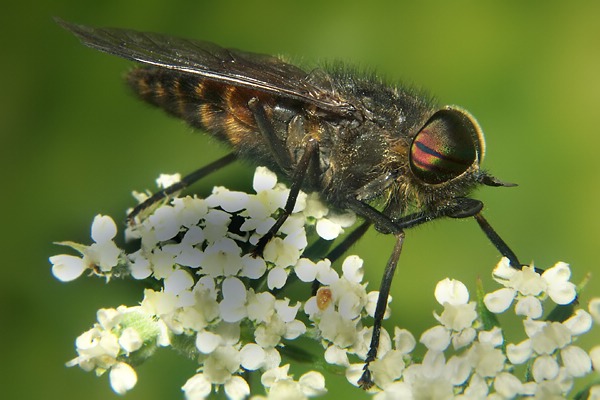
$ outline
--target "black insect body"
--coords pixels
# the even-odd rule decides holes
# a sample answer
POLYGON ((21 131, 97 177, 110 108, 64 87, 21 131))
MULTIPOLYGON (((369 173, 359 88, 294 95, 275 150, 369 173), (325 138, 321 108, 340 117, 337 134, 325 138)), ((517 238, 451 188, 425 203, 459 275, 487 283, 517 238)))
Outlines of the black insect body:
MULTIPOLYGON (((382 317, 386 306, 392 277, 401 252, 405 229, 442 217, 462 218, 474 217, 490 240, 515 268, 521 268, 520 261, 481 215, 482 202, 466 197, 477 185, 508 186, 479 168, 485 151, 483 134, 476 120, 466 110, 453 106, 439 107, 426 98, 411 91, 386 85, 374 77, 360 76, 341 66, 307 72, 276 57, 222 48, 214 44, 128 30, 93 28, 57 21, 73 33, 86 45, 143 64, 128 74, 128 83, 141 98, 155 105, 228 143, 235 152, 184 178, 181 183, 158 194, 148 201, 153 202, 181 188, 239 157, 267 166, 290 179, 292 186, 286 206, 273 228, 259 241, 256 252, 260 253, 291 212, 300 190, 317 191, 333 206, 353 210, 367 222, 343 244, 341 251, 345 250, 364 233, 369 224, 374 224, 379 231, 396 235, 397 240, 382 281, 375 317, 373 336, 363 375, 359 382, 363 388, 370 388, 372 381, 368 366, 376 357, 382 317)), ((148 206, 148 202, 136 207, 132 217, 148 206)))

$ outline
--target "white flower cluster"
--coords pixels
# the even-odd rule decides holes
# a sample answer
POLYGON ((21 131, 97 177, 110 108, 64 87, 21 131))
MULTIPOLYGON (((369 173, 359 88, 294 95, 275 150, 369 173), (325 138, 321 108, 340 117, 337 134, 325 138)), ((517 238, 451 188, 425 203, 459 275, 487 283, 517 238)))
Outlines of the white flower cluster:
POLYGON ((240 399, 250 394, 250 388, 242 376, 243 371, 263 371, 262 382, 270 398, 288 398, 290 394, 302 395, 294 398, 311 397, 325 392, 323 376, 316 372, 304 373, 297 382, 288 373, 288 366, 283 366, 279 350, 284 344, 305 334, 307 325, 296 317, 302 305, 285 297, 278 298, 270 291, 282 288, 296 265, 305 265, 311 261, 300 256, 308 244, 307 229, 310 225, 318 235, 327 240, 333 240, 355 221, 355 215, 348 213, 341 214, 331 211, 314 195, 300 194, 294 210, 273 239, 265 246, 262 257, 253 257, 251 252, 258 240, 274 223, 289 194, 289 189, 278 183, 275 174, 264 168, 258 168, 254 180, 255 194, 236 192, 218 186, 206 200, 193 197, 176 198, 158 208, 149 216, 127 230, 126 235, 129 239, 139 239, 140 249, 128 255, 113 242, 117 228, 109 216, 97 216, 92 225, 92 239, 96 242, 89 246, 68 242, 59 243, 79 251, 82 256, 60 255, 50 258, 53 274, 61 281, 70 281, 87 272, 108 278, 128 275, 138 280, 151 279, 160 282, 160 289, 146 289, 140 306, 115 310, 100 310, 97 325, 79 337, 76 343, 79 356, 67 364, 100 374, 109 369, 113 389, 121 394, 135 385, 135 371, 129 366, 143 361, 150 353, 138 354, 141 348, 128 345, 128 338, 134 336, 143 342, 152 342, 156 346, 193 344, 200 372, 188 380, 183 389, 188 399, 201 399, 222 387, 229 398, 240 399), (158 329, 141 329, 139 321, 115 317, 130 314, 142 316, 158 329), (106 313, 116 316, 107 323, 106 313))
MULTIPOLYGON (((435 292, 436 301, 444 307, 443 313, 433 315, 441 323, 424 332, 418 341, 425 346, 426 352, 421 361, 414 357, 415 340, 409 332, 396 329, 396 351, 401 350, 403 357, 382 367, 384 381, 375 373, 379 370, 372 367, 376 384, 384 390, 376 394, 376 399, 415 399, 419 398, 452 399, 509 399, 527 397, 538 399, 563 399, 573 390, 574 379, 585 376, 600 366, 600 346, 588 353, 573 344, 577 337, 589 331, 592 326, 592 316, 581 308, 564 321, 535 320, 528 316, 521 322, 529 338, 517 344, 511 343, 499 326, 486 324, 482 319, 493 320, 492 311, 496 313, 504 312, 508 308, 489 310, 487 304, 496 304, 497 292, 487 294, 480 303, 469 301, 469 294, 465 285, 458 281, 447 279, 438 283, 435 292), (527 366, 525 373, 518 367, 523 364, 527 366), (396 376, 390 376, 392 370, 396 376)), ((526 287, 524 275, 538 282, 545 279, 544 290, 536 291, 537 298, 545 300, 552 295, 545 291, 563 281, 565 289, 560 292, 571 294, 559 297, 562 304, 568 304, 575 300, 575 287, 563 277, 570 275, 567 264, 559 263, 541 275, 526 267, 523 271, 512 270, 507 274, 515 279, 501 280, 509 289, 517 291, 512 297, 523 298, 532 295, 530 291, 521 292, 514 283, 519 280, 526 287)), ((502 259, 495 271, 495 276, 500 272, 507 272, 508 260, 502 259)), ((388 354, 384 354, 375 363, 385 363, 388 354)), ((600 386, 594 386, 590 392, 598 393, 600 386)))
POLYGON ((122 306, 116 309, 100 309, 97 313, 97 322, 92 329, 85 332, 77 338, 76 344, 78 356, 66 364, 68 367, 78 365, 86 371, 95 371, 99 376, 110 370, 109 374, 111 386, 116 393, 123 394, 135 386, 138 377, 131 365, 120 360, 129 358, 130 354, 137 353, 137 357, 131 357, 131 361, 144 358, 153 353, 157 346, 163 346, 169 343, 166 327, 161 321, 156 321, 139 307, 128 307, 122 306))
MULTIPOLYGON (((178 197, 161 206, 126 231, 126 238, 138 240, 140 249, 128 255, 114 243, 117 230, 111 217, 97 215, 92 225, 92 246, 66 242, 59 243, 76 249, 82 256, 60 255, 50 258, 53 273, 58 280, 71 281, 86 272, 107 278, 125 277, 152 282, 139 306, 99 310, 95 326, 76 339, 77 357, 66 364, 101 374, 108 370, 112 389, 121 395, 136 385, 135 366, 148 359, 158 346, 173 346, 198 361, 198 372, 182 386, 187 400, 203 399, 222 389, 229 399, 304 399, 326 393, 324 376, 312 370, 295 380, 288 370, 294 367, 293 341, 301 337, 313 339, 325 350, 321 359, 345 372, 348 381, 357 386, 373 334, 371 324, 379 292, 368 291, 363 279, 363 261, 357 256, 349 256, 343 261, 340 275, 327 259, 312 260, 302 256, 311 234, 332 241, 356 220, 353 214, 338 214, 327 208, 315 195, 300 194, 294 211, 264 250, 261 258, 252 254, 255 245, 274 223, 290 192, 268 169, 258 167, 254 180, 255 195, 216 187, 208 198, 178 197), (306 283, 306 297, 290 300, 282 289, 295 281, 306 283), (247 374, 260 373, 264 396, 248 385, 247 374), (320 287, 310 296, 310 288, 316 280, 320 287)), ((576 298, 576 287, 570 281, 569 265, 560 262, 540 275, 532 266, 514 271, 504 258, 494 271, 494 278, 505 287, 472 301, 464 283, 448 279, 439 282, 434 296, 444 310, 432 317, 440 323, 418 336, 396 326, 393 337, 382 328, 377 359, 369 365, 375 385, 369 392, 379 399, 459 399, 562 398, 573 391, 574 380, 600 369, 600 345, 588 353, 573 343, 592 328, 593 320, 600 324, 600 298, 590 301, 589 313, 579 308, 563 319, 543 317, 555 304, 568 305, 576 298), (509 340, 494 315, 508 312, 512 303, 528 339, 509 340)), ((588 387, 589 398, 600 399, 600 385, 588 387)), ((167 185, 178 178, 163 176, 158 184, 167 185)))
POLYGON ((117 228, 111 217, 99 215, 94 218, 91 231, 91 236, 95 243, 89 246, 82 245, 72 242, 59 242, 58 244, 70 247, 80 252, 82 256, 78 257, 64 254, 50 257, 50 261, 53 265, 52 270, 53 275, 58 279, 64 282, 72 281, 80 276, 86 271, 110 278, 118 268, 119 262, 124 262, 124 254, 116 245, 113 240, 117 232, 117 228))

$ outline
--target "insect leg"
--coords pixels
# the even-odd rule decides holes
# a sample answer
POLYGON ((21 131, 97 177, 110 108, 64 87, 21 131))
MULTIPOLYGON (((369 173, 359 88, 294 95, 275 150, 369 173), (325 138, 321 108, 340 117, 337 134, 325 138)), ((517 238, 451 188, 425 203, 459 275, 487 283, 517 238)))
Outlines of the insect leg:
MULTIPOLYGON (((314 157, 318 155, 318 142, 313 138, 309 139, 304 148, 304 152, 298 163, 294 167, 292 178, 292 182, 287 200, 282 213, 275 223, 264 236, 260 238, 253 252, 256 256, 262 254, 265 246, 271 240, 281 227, 293 210, 304 179, 314 157)), ((254 97, 248 103, 249 109, 253 112, 255 120, 260 131, 269 147, 270 151, 279 167, 290 172, 293 163, 289 154, 283 143, 277 135, 270 121, 267 116, 265 109, 258 98, 254 97)))
MULTIPOLYGON (((367 220, 374 223, 377 230, 387 233, 394 233, 396 237, 396 243, 392 253, 387 263, 380 285, 380 289, 375 311, 372 335, 368 353, 363 368, 363 373, 358 382, 359 386, 366 390, 373 386, 373 382, 369 365, 377 356, 383 318, 387 305, 390 289, 394 274, 400 255, 405 236, 403 230, 403 226, 368 204, 354 198, 349 198, 346 206, 367 220)), ((429 219, 422 213, 409 216, 404 222, 407 223, 407 227, 412 226, 411 221, 415 224, 426 222, 429 219)))
POLYGON ((376 359, 381 331, 383 317, 386 309, 392 281, 399 259, 404 241, 405 235, 403 231, 398 232, 400 233, 395 234, 396 238, 396 242, 392 253, 387 263, 380 286, 378 299, 374 316, 374 322, 370 346, 363 368, 363 373, 358 383, 362 388, 366 390, 373 386, 373 382, 369 368, 369 364, 376 359))
POLYGON ((262 254, 265 246, 275 235, 292 212, 298 197, 302 184, 313 158, 317 156, 319 147, 317 140, 310 138, 304 148, 304 152, 296 166, 292 178, 292 182, 287 200, 281 214, 275 223, 266 234, 261 237, 252 253, 258 255, 262 254))
POLYGON ((513 268, 521 270, 523 266, 518 259, 516 255, 496 232, 491 226, 485 218, 478 212, 474 217, 485 234, 492 243, 503 256, 509 258, 510 264, 513 268))
POLYGON ((252 112, 259 129, 265 140, 269 148, 270 152, 273 156, 278 166, 284 170, 288 170, 289 171, 292 164, 291 158, 281 139, 277 136, 275 131, 266 114, 265 108, 260 102, 258 98, 254 97, 248 103, 248 107, 252 112))
POLYGON ((478 200, 461 197, 454 198, 446 204, 437 208, 435 211, 425 211, 407 215, 401 218, 393 220, 389 216, 360 200, 351 197, 346 199, 345 205, 350 209, 367 220, 373 222, 378 230, 383 233, 399 233, 404 229, 410 228, 442 217, 461 218, 471 217, 477 215, 483 207, 483 203, 478 200))
POLYGON ((383 233, 399 233, 403 230, 391 218, 364 202, 350 196, 346 201, 345 205, 351 210, 362 217, 367 221, 373 222, 377 230, 383 233))
MULTIPOLYGON (((356 228, 348 235, 344 238, 342 242, 338 244, 327 254, 325 258, 329 259, 332 264, 339 258, 353 245, 364 235, 371 225, 370 221, 364 221, 360 226, 356 228)), ((320 282, 315 279, 312 285, 312 295, 316 295, 317 291, 320 286, 320 282)), ((305 251, 305 257, 308 253, 305 251)), ((324 239, 319 239, 324 241, 324 239)), ((323 254, 322 252, 318 254, 323 254)))
MULTIPOLYGON (((509 259, 510 266, 518 270, 522 270, 525 265, 520 262, 515 254, 504 241, 495 231, 484 217, 478 212, 474 217, 488 238, 501 254, 505 257, 509 259)), ((541 275, 544 271, 544 269, 534 267, 535 272, 541 275)), ((578 298, 577 297, 568 305, 573 305, 578 302, 578 298)))
POLYGON ((493 229, 481 214, 483 203, 478 200, 467 198, 456 198, 444 206, 435 211, 427 211, 408 215, 396 220, 391 219, 380 211, 357 199, 349 198, 347 202, 347 206, 368 221, 373 222, 378 230, 387 233, 392 233, 396 235, 396 244, 387 264, 381 284, 374 319, 372 338, 363 369, 364 371, 358 383, 363 389, 369 389, 373 384, 371 373, 369 369, 369 364, 376 359, 379 343, 383 316, 386 308, 391 284, 401 251, 404 238, 403 230, 442 217, 461 218, 474 217, 486 235, 504 257, 508 257, 512 265, 521 266, 515 254, 493 229))
POLYGON ((330 260, 332 264, 340 257, 353 245, 364 235, 371 225, 370 221, 364 221, 360 226, 355 229, 340 243, 327 254, 326 258, 330 260))
POLYGON ((135 207, 129 214, 127 218, 128 223, 132 223, 136 216, 141 212, 165 198, 187 187, 208 175, 226 166, 235 160, 236 156, 233 152, 187 175, 180 181, 156 193, 135 207))
MULTIPOLYGON (((304 147, 304 153, 295 167, 292 177, 292 184, 283 212, 271 228, 258 242, 254 250, 254 254, 261 254, 267 244, 279 230, 285 221, 290 215, 294 209, 302 183, 310 166, 311 161, 318 155, 319 149, 319 144, 316 139, 310 138, 304 147)), ((293 165, 291 158, 284 145, 278 137, 266 114, 265 109, 258 99, 255 97, 248 102, 248 107, 253 112, 256 123, 261 133, 264 137, 275 160, 281 169, 289 171, 291 165, 293 165)))

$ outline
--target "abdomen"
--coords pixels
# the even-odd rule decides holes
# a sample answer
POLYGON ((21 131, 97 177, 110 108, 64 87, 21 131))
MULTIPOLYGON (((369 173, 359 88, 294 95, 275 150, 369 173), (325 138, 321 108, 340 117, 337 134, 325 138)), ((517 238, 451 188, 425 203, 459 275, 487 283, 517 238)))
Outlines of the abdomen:
MULTIPOLYGON (((142 68, 133 69, 127 77, 127 81, 138 96, 147 102, 163 109, 173 116, 183 119, 192 126, 207 132, 230 145, 238 153, 257 162, 266 163, 273 168, 273 162, 263 137, 259 131, 252 113, 248 107, 248 101, 256 97, 265 107, 268 117, 272 119, 274 100, 272 96, 254 90, 233 86, 159 68, 142 68)), ((279 132, 285 142, 285 131, 279 132)))

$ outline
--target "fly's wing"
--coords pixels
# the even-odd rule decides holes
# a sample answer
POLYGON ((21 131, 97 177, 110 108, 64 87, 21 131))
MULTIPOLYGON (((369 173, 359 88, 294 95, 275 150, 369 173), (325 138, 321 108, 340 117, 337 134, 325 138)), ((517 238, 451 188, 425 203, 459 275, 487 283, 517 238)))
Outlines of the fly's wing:
POLYGON ((301 69, 276 57, 223 48, 208 42, 177 38, 154 33, 146 33, 123 29, 109 28, 97 28, 74 24, 58 19, 58 23, 78 37, 86 46, 127 59, 141 63, 201 76, 204 78, 261 91, 302 101, 314 105, 323 111, 340 116, 350 116, 356 110, 352 105, 339 98, 333 91, 311 81, 311 76, 301 69))

